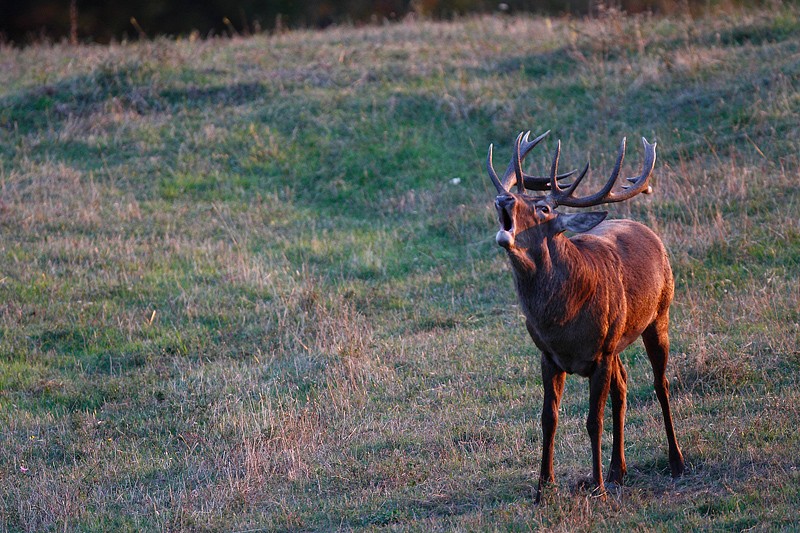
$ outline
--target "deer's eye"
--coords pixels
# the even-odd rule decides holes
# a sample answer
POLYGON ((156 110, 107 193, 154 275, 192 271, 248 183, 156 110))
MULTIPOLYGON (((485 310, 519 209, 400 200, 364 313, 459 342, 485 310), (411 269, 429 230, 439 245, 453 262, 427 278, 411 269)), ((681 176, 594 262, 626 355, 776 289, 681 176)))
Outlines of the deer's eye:
POLYGON ((543 214, 548 214, 550 213, 550 209, 549 206, 543 205, 544 206, 539 206, 539 208, 543 214))

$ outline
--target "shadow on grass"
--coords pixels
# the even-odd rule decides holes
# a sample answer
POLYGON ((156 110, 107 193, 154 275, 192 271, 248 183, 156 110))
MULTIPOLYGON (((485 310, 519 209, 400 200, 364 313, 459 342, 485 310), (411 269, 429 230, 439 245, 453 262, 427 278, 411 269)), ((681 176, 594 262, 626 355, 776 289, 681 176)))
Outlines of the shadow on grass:
POLYGON ((421 497, 410 496, 406 499, 387 499, 377 508, 350 519, 344 518, 342 524, 351 527, 363 527, 386 526, 398 522, 436 517, 454 517, 492 508, 504 503, 523 501, 533 501, 533 485, 531 476, 517 473, 490 480, 484 479, 472 482, 467 482, 452 491, 421 497))
POLYGON ((177 105, 183 108, 198 108, 223 105, 230 106, 242 105, 268 96, 268 87, 260 82, 246 82, 212 86, 191 85, 181 88, 159 88, 154 80, 123 65, 114 71, 103 71, 67 79, 58 83, 31 87, 19 93, 0 99, 0 127, 26 134, 61 128, 66 121, 103 112, 130 112, 142 115, 164 112, 177 105))

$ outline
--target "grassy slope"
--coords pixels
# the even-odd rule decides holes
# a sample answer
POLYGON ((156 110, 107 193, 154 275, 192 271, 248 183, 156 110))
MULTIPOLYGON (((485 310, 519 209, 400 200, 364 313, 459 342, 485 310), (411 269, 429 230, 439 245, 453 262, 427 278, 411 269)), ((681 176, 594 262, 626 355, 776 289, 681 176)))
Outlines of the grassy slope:
MULTIPOLYGON (((213 528, 326 529, 395 526, 419 529, 607 529, 637 525, 645 529, 798 527, 800 423, 800 220, 799 136, 800 22, 794 7, 766 13, 739 13, 698 20, 609 17, 592 21, 487 18, 215 41, 167 41, 74 49, 59 45, 0 51, 0 524, 7 530, 213 528), (678 287, 673 312, 671 370, 676 421, 690 473, 676 485, 669 480, 663 431, 646 358, 638 344, 623 355, 629 368, 628 486, 605 502, 593 501, 581 482, 590 473, 585 380, 569 378, 555 452, 558 487, 539 509, 530 501, 540 453, 538 355, 525 334, 504 256, 494 244, 493 190, 481 165, 490 141, 504 160, 516 131, 554 129, 546 148, 530 158, 542 170, 556 138, 564 140, 564 161, 577 167, 590 152, 599 176, 610 167, 621 135, 659 140, 656 194, 611 209, 613 215, 641 219, 662 234, 672 257, 678 287)), ((630 141, 629 172, 641 162, 640 144, 630 141)))

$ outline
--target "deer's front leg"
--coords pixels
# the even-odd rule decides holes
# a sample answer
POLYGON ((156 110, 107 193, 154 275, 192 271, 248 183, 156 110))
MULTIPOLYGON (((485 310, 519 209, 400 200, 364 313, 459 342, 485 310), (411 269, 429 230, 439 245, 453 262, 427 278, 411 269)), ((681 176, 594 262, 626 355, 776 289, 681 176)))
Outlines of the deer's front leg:
POLYGON ((613 357, 603 357, 590 377, 589 413, 587 418, 586 427, 590 437, 592 453, 593 479, 597 487, 596 491, 599 496, 605 494, 605 488, 602 473, 601 439, 603 430, 604 407, 609 393, 611 383, 613 367, 613 357))
POLYGON ((613 439, 612 456, 607 481, 621 485, 626 472, 626 465, 624 453, 624 428, 626 412, 627 373, 617 353, 614 358, 614 368, 611 373, 612 378, 610 390, 613 416, 613 439))
POLYGON ((539 503, 544 485, 554 481, 553 464, 554 443, 555 433, 558 422, 558 411, 563 393, 566 373, 555 366, 548 354, 542 353, 541 364, 544 393, 544 399, 541 420, 543 434, 541 467, 538 486, 536 491, 535 502, 539 503))

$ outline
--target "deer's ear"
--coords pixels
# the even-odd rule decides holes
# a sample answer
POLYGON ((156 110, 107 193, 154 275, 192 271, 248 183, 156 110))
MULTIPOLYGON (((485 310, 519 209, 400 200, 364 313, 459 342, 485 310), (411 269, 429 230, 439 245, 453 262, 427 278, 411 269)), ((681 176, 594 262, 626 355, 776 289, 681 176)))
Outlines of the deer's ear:
POLYGON ((560 214, 556 220, 559 232, 567 230, 576 233, 580 233, 588 231, 596 226, 605 219, 609 212, 591 212, 567 214, 560 214))

